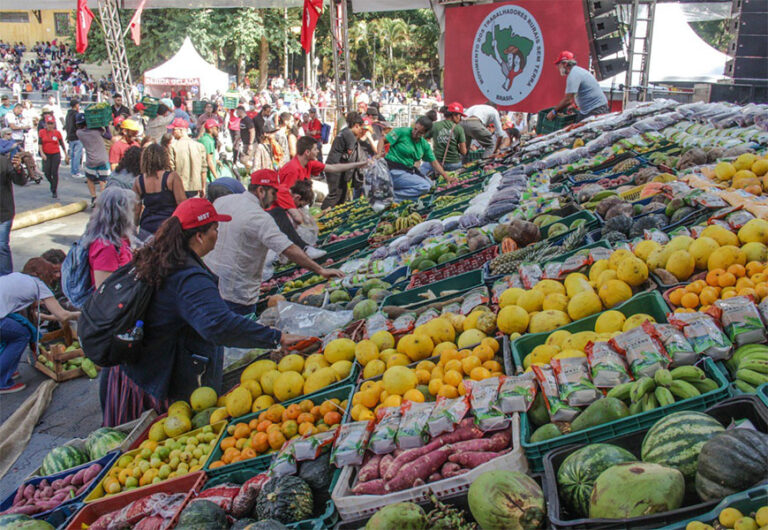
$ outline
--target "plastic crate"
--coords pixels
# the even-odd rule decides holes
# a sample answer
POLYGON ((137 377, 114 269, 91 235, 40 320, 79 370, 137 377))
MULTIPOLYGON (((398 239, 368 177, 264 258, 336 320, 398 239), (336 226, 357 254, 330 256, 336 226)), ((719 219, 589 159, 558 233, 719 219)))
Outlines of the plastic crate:
MULTIPOLYGON (((112 451, 100 459, 50 475, 42 477, 35 477, 24 481, 19 487, 24 487, 30 484, 37 486, 41 481, 45 479, 50 483, 58 479, 73 475, 82 469, 87 468, 96 463, 100 464, 102 468, 98 475, 92 480, 84 492, 69 499, 58 506, 50 510, 36 514, 33 517, 37 519, 45 519, 55 511, 66 505, 77 503, 81 501, 100 483, 120 454, 120 451, 112 451)), ((11 507, 18 488, 0 503, 0 513, 11 507)))
POLYGON ((481 149, 472 151, 468 151, 464 158, 464 162, 470 162, 479 160, 483 159, 485 150, 481 149))
POLYGON ((470 202, 471 198, 470 196, 465 200, 461 200, 442 208, 436 209, 429 213, 427 220, 442 219, 456 215, 462 215, 464 210, 470 202))
MULTIPOLYGON (((317 404, 329 399, 337 398, 341 400, 348 400, 348 405, 343 415, 345 419, 351 407, 351 403, 358 372, 355 367, 359 366, 355 362, 350 376, 343 380, 344 386, 327 387, 317 392, 308 395, 304 395, 279 403, 283 405, 295 404, 307 399, 317 404)), ((273 454, 268 454, 211 469, 210 465, 221 458, 223 454, 220 443, 223 438, 219 439, 204 468, 209 476, 216 476, 246 467, 259 470, 257 472, 265 471, 269 467, 273 454)), ((259 416, 264 411, 257 411, 231 420, 227 427, 242 423, 248 423, 259 416)))
MULTIPOLYGON (((313 513, 316 517, 292 523, 286 524, 286 527, 301 530, 321 530, 334 527, 338 519, 334 504, 330 497, 330 495, 338 480, 341 470, 335 468, 332 478, 328 493, 329 495, 324 507, 317 514, 313 513)), ((205 484, 201 491, 221 484, 230 483, 240 485, 249 479, 265 471, 260 464, 245 466, 224 472, 211 476, 205 484)), ((251 462, 256 459, 252 459, 244 462, 245 463, 251 462)))
POLYGON ((66 528, 69 523, 80 511, 84 505, 81 503, 73 503, 71 504, 63 505, 55 509, 43 519, 55 528, 60 529, 66 528))
POLYGON ((735 508, 745 515, 755 512, 759 509, 768 505, 768 485, 763 484, 752 488, 743 492, 734 494, 725 498, 710 511, 695 518, 666 526, 664 530, 685 530, 687 525, 691 522, 698 521, 717 527, 714 522, 718 520, 720 512, 727 508, 735 508))
POLYGON ((144 114, 149 118, 156 118, 160 102, 159 99, 149 96, 145 96, 141 99, 141 103, 145 105, 145 109, 144 114))
POLYGON ((408 289, 419 287, 455 276, 461 274, 481 269, 485 263, 497 256, 499 250, 497 245, 491 245, 484 248, 455 258, 451 260, 427 269, 410 274, 410 266, 409 269, 410 280, 408 284, 408 289))
POLYGON ((404 292, 391 295, 383 300, 381 307, 390 305, 411 308, 415 308, 425 304, 438 302, 451 297, 455 297, 475 287, 479 287, 483 285, 482 278, 482 271, 476 270, 419 287, 414 289, 410 289, 404 292), (426 299, 420 296, 428 291, 432 291, 437 297, 436 299, 426 299), (442 296, 439 293, 448 290, 456 292, 442 296))
POLYGON ((95 104, 85 108, 84 112, 86 120, 86 124, 87 128, 91 128, 108 127, 112 122, 112 111, 110 106, 108 105, 102 108, 95 108, 95 104))
POLYGON ((172 494, 177 493, 185 493, 186 497, 182 503, 177 509, 173 517, 163 530, 171 529, 176 525, 179 515, 191 498, 194 492, 199 491, 205 481, 205 474, 202 470, 155 484, 117 494, 85 505, 82 509, 66 527, 66 530, 80 530, 90 525, 102 516, 121 509, 133 502, 153 494, 160 493, 172 494))
POLYGON ((761 385, 757 390, 757 394, 756 394, 760 400, 764 403, 767 408, 768 406, 768 383, 761 385))
POLYGON ((222 99, 222 106, 226 109, 232 110, 237 108, 239 101, 239 95, 236 93, 226 93, 222 99))
POLYGON ((202 115, 205 111, 205 106, 210 102, 203 100, 197 100, 192 102, 192 110, 193 114, 198 115, 202 115))
POLYGON ((552 120, 547 120, 546 115, 555 108, 548 108, 539 111, 536 126, 536 133, 539 135, 545 135, 562 129, 578 121, 578 114, 556 114, 556 117, 552 120))
MULTIPOLYGON (((636 518, 612 520, 606 519, 570 519, 567 509, 560 504, 556 478, 557 471, 566 457, 586 444, 582 443, 554 450, 546 455, 544 461, 545 488, 548 510, 547 516, 553 528, 607 529, 670 528, 664 525, 680 525, 671 528, 686 528, 682 522, 691 519, 699 520, 702 515, 708 513, 720 501, 700 502, 694 492, 688 492, 684 501, 686 505, 676 510, 636 518)), ((729 399, 706 409, 706 413, 719 421, 726 427, 734 420, 749 419, 761 432, 768 432, 768 410, 754 398, 739 398, 729 399)), ((611 439, 610 443, 626 449, 639 457, 642 443, 647 430, 645 429, 611 439)), ((658 418, 645 427, 650 427, 658 418)))
MULTIPOLYGON (((339 251, 344 251, 349 250, 351 254, 359 250, 367 247, 367 242, 371 229, 364 230, 364 234, 346 239, 332 242, 328 242, 328 237, 324 241, 318 248, 324 250, 330 254, 334 254, 339 251)), ((322 259, 321 260, 325 259, 325 255, 322 259)))

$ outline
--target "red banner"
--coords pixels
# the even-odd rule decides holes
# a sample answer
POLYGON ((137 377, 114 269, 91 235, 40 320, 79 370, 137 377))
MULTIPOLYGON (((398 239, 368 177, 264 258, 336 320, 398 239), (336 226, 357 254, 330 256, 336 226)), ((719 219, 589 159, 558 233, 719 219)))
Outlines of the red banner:
POLYGON ((88 46, 88 34, 94 15, 86 4, 86 0, 78 0, 76 13, 77 19, 76 24, 76 49, 77 53, 84 53, 88 46))
POLYGON ((316 25, 319 18, 322 13, 323 5, 322 0, 304 0, 302 19, 302 26, 300 40, 302 47, 307 54, 310 54, 312 40, 316 25))
POLYGON ((554 62, 562 50, 571 50, 580 65, 586 68, 589 63, 589 47, 582 0, 519 0, 513 3, 498 3, 464 7, 450 7, 446 8, 445 85, 446 101, 459 101, 466 107, 476 104, 488 103, 500 109, 533 113, 556 104, 564 97, 565 82, 554 62))

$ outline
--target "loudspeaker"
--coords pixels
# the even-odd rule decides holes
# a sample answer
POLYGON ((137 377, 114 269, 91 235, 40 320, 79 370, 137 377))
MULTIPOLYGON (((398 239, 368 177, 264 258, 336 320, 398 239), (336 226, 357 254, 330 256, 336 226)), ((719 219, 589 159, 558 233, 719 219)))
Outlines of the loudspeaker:
POLYGON ((599 76, 599 80, 606 79, 626 71, 628 68, 628 63, 626 59, 622 57, 597 61, 596 68, 596 72, 599 76))
POLYGON ((615 37, 606 37, 595 40, 595 51, 599 59, 609 56, 622 51, 623 47, 623 42, 621 38, 617 36, 615 37))
POLYGON ((762 80, 768 84, 768 58, 762 57, 736 57, 726 62, 725 71, 725 75, 737 79, 745 79, 762 80))
POLYGON ((766 12, 766 4, 765 0, 733 0, 731 12, 734 13, 759 13, 766 12))
POLYGON ((724 74, 738 80, 749 80, 760 85, 768 84, 768 0, 733 0, 732 9, 732 19, 729 25, 733 38, 728 47, 728 53, 732 57, 726 64, 724 74))
POLYGON ((607 13, 611 11, 615 8, 615 0, 591 0, 588 5, 590 14, 594 17, 607 13))
POLYGON ((617 31, 619 27, 619 23, 615 13, 592 18, 591 23, 593 38, 599 38, 608 35, 617 31))
POLYGON ((761 57, 768 58, 768 38, 757 35, 738 35, 738 37, 729 43, 728 52, 729 55, 739 57, 761 57))

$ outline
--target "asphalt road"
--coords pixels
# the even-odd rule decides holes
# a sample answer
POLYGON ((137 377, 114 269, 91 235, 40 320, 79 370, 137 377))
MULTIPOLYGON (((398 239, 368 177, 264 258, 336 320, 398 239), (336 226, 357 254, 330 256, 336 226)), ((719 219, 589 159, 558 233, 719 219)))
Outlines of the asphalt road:
MULTIPOLYGON (((40 466, 44 457, 50 449, 75 437, 85 437, 101 425, 101 412, 98 395, 98 379, 92 380, 83 377, 58 384, 48 407, 35 429, 27 447, 5 476, 0 481, 0 501, 12 493, 23 480, 40 466)), ((11 245, 15 270, 21 270, 25 262, 51 248, 60 248, 66 252, 70 245, 82 234, 90 214, 89 209, 83 212, 23 229, 11 231, 11 245)), ((63 166, 60 172, 59 200, 52 199, 45 179, 40 185, 30 184, 24 187, 14 189, 17 213, 58 202, 63 205, 90 197, 84 180, 72 179, 69 175, 69 167, 63 166)), ((34 391, 47 378, 30 364, 28 349, 19 367, 20 381, 27 384, 27 388, 19 393, 0 396, 0 422, 4 422, 34 391)))

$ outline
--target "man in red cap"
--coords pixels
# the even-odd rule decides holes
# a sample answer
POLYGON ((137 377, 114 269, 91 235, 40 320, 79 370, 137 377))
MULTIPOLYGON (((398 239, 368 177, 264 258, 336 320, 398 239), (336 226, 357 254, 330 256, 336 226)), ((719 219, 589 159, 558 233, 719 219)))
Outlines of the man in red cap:
POLYGON ((205 196, 207 173, 206 149, 201 143, 190 138, 187 133, 189 125, 183 118, 175 118, 171 124, 174 140, 169 147, 169 157, 171 169, 178 173, 182 181, 187 197, 205 196))
POLYGON ((145 128, 147 124, 147 120, 145 114, 146 107, 143 103, 139 102, 133 106, 134 114, 130 117, 134 120, 140 125, 142 136, 145 128))
MULTIPOLYGON (((462 103, 454 102, 442 108, 441 112, 445 119, 434 123, 432 128, 424 137, 432 140, 434 155, 445 171, 453 171, 462 168, 461 157, 467 154, 466 136, 464 128, 459 125, 466 115, 462 103)), ((420 169, 425 176, 432 170, 430 162, 423 162, 420 169)))
POLYGON ((213 251, 206 257, 205 262, 219 278, 219 288, 221 296, 236 313, 247 314, 253 311, 258 300, 264 267, 269 249, 299 265, 326 278, 342 278, 344 273, 335 269, 327 269, 317 264, 299 247, 291 242, 287 236, 280 230, 274 220, 266 211, 274 202, 280 186, 277 171, 262 168, 251 175, 251 182, 246 193, 226 195, 217 199, 215 205, 217 212, 232 216, 232 221, 219 227, 218 241, 213 251))
POLYGON ((582 120, 589 116, 609 113, 608 101, 594 76, 587 70, 578 66, 573 53, 569 51, 562 51, 555 62, 561 75, 566 77, 565 97, 545 116, 549 120, 553 120, 557 112, 563 111, 570 106, 578 107, 579 118, 582 120))
POLYGON ((207 181, 210 182, 219 178, 216 166, 217 160, 217 149, 218 145, 217 138, 219 131, 219 123, 213 119, 209 119, 204 124, 205 133, 200 137, 199 142, 204 146, 206 155, 207 181))

